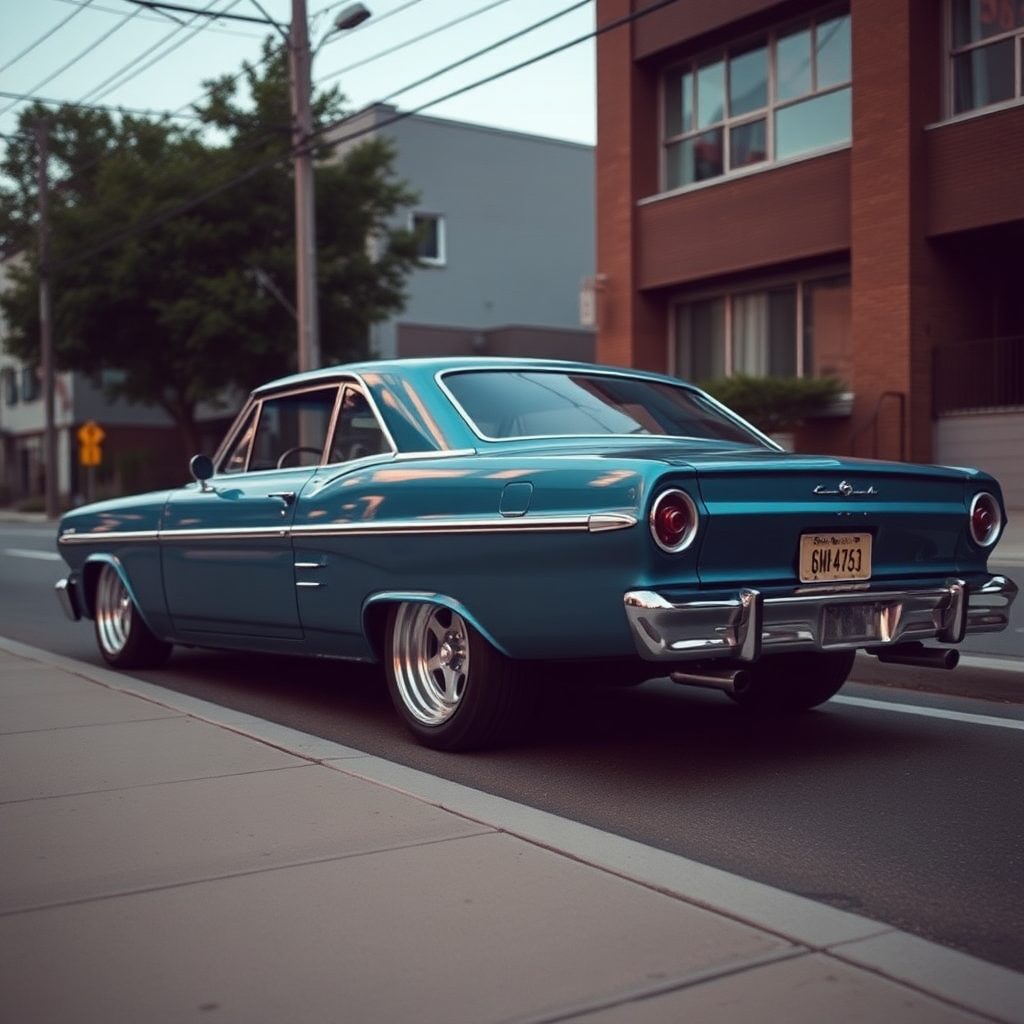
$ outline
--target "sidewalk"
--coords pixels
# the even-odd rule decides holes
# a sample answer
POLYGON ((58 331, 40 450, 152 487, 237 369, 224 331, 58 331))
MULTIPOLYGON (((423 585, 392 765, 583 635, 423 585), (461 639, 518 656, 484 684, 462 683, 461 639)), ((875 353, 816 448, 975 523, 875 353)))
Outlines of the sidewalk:
POLYGON ((1024 977, 867 920, 292 730, 0 638, 0 1018, 11 1024, 158 1024, 194 1020, 261 1024, 565 1022, 577 1024, 786 1021, 790 1024, 1024 1022, 1024 977))

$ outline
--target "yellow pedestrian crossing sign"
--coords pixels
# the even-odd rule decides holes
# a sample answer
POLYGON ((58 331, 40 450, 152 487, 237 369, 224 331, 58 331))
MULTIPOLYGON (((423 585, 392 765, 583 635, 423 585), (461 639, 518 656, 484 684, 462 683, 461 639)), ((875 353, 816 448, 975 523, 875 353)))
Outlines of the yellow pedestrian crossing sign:
POLYGON ((81 466, 96 466, 101 464, 102 455, 100 446, 106 435, 102 428, 93 420, 89 420, 81 426, 77 432, 77 437, 80 444, 79 458, 81 466))

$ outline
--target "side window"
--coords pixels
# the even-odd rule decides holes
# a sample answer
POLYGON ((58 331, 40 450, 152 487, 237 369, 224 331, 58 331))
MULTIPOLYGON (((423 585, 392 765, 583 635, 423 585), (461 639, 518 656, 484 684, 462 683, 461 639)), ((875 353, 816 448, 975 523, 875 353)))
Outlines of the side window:
POLYGON ((388 446, 383 432, 365 396, 356 388, 346 387, 330 450, 329 462, 345 462, 386 451, 388 446))
POLYGON ((328 387, 265 399, 246 424, 235 445, 222 464, 222 472, 243 472, 317 465, 322 461, 326 439, 339 391, 338 387, 328 387))

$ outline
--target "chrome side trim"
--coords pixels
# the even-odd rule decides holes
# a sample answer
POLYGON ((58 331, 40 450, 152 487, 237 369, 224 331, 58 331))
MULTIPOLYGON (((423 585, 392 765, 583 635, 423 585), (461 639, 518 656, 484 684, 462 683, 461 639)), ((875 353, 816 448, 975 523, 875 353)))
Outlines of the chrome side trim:
POLYGON ((966 634, 1002 631, 1009 623, 1009 610, 1019 592, 1015 582, 997 574, 973 586, 960 579, 950 579, 941 585, 839 593, 829 589, 816 594, 795 591, 779 596, 767 596, 749 587, 716 598, 673 601, 652 590, 630 591, 623 596, 625 612, 638 654, 648 661, 685 661, 720 657, 748 664, 766 650, 827 650, 889 647, 913 641, 959 642, 966 634))
POLYGON ((153 531, 121 531, 67 535, 60 537, 60 543, 74 544, 121 543, 146 541, 153 542, 177 542, 207 540, 231 540, 278 539, 290 536, 302 538, 365 535, 393 536, 398 535, 518 532, 604 532, 634 527, 638 521, 636 516, 628 513, 598 513, 567 516, 453 518, 322 524, 286 527, 182 529, 153 531))
POLYGON ((131 541, 155 541, 159 539, 159 531, 153 530, 139 530, 135 531, 110 531, 82 533, 67 532, 58 537, 58 544, 66 544, 71 545, 105 543, 112 541, 120 543, 131 541))
POLYGON ((639 517, 626 513, 598 513, 590 516, 588 520, 588 529, 594 533, 630 528, 636 525, 639 517))
POLYGON ((216 539, 220 540, 229 539, 249 540, 256 539, 276 539, 287 538, 290 532, 287 527, 255 527, 241 530, 232 528, 218 528, 190 530, 186 529, 164 530, 157 531, 155 536, 158 541, 185 541, 201 539, 216 539))
POLYGON ((514 518, 496 517, 466 518, 443 518, 424 520, 400 520, 380 522, 293 526, 292 536, 305 538, 331 536, 373 535, 390 536, 397 535, 541 532, 600 532, 634 526, 637 521, 636 517, 625 513, 563 516, 526 516, 514 518))

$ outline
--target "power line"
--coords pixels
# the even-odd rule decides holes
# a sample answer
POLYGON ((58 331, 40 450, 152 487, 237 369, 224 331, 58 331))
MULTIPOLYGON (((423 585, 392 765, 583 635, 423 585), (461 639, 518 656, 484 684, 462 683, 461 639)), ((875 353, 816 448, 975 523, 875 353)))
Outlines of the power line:
POLYGON ((271 20, 266 17, 259 17, 235 14, 224 12, 209 12, 186 6, 161 2, 154 0, 127 0, 139 7, 161 12, 170 11, 195 15, 203 15, 215 19, 221 19, 281 27, 278 23, 271 20))
MULTIPOLYGON (((591 0, 578 0, 568 7, 511 35, 458 60, 386 96, 377 102, 384 103, 427 82, 493 51, 575 10, 588 4, 591 0)), ((584 36, 570 45, 586 40, 590 36, 584 36)), ((561 51, 554 50, 549 52, 548 56, 561 51)), ((520 66, 527 66, 532 60, 520 66)))
MULTIPOLYGON (((140 12, 138 10, 126 15, 123 19, 93 42, 87 46, 74 57, 45 78, 29 91, 33 93, 50 82, 76 63, 129 22, 140 12)), ((0 116, 9 111, 16 104, 10 104, 0 110, 0 116)))
MULTIPOLYGON (((206 20, 201 20, 197 14, 190 22, 180 24, 171 30, 169 34, 135 57, 86 93, 79 100, 83 102, 94 96, 99 99, 122 86, 170 55, 201 32, 209 28, 210 22, 206 20), (173 37, 186 30, 197 18, 200 23, 181 39, 171 45, 149 62, 139 66, 149 55, 171 41, 173 37), (129 70, 133 73, 125 75, 129 70)), ((209 0, 207 11, 219 0, 209 0)), ((233 0, 227 10, 237 5, 240 0, 233 0)))
POLYGON ((378 52, 336 71, 320 77, 321 83, 372 63, 377 60, 390 55, 441 32, 465 22, 477 16, 488 12, 508 2, 508 0, 495 0, 495 2, 452 20, 386 49, 378 52))
MULTIPOLYGON (((334 140, 349 142, 370 134, 374 134, 391 125, 453 98, 611 31, 664 8, 679 0, 659 0, 642 9, 614 20, 566 43, 452 91, 409 110, 396 112, 393 116, 334 140)), ((294 159, 294 148, 286 153, 263 161, 250 167, 243 173, 163 211, 159 211, 139 222, 118 230, 99 242, 74 255, 52 263, 54 271, 73 265, 147 229, 158 225, 197 206, 232 187, 287 160, 294 159)), ((335 121, 314 131, 310 140, 334 132, 348 122, 354 120, 363 110, 335 121)))
POLYGON ((21 59, 59 31, 65 25, 82 12, 94 1, 86 0, 81 4, 64 19, 46 32, 18 54, 0 67, 0 73, 6 71, 21 59))

